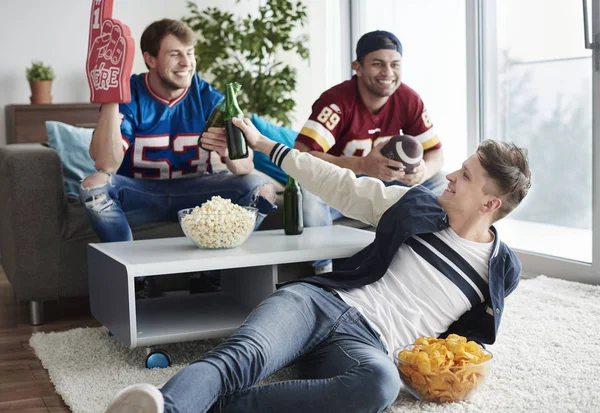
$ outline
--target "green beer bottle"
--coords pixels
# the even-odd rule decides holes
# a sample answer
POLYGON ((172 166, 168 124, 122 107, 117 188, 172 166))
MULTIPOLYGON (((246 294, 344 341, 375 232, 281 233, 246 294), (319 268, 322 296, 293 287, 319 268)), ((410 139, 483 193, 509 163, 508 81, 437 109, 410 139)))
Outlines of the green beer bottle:
POLYGON ((288 176, 288 180, 284 192, 284 231, 286 235, 297 235, 303 232, 302 194, 300 187, 296 180, 290 176, 288 176))
MULTIPOLYGON (((210 127, 224 128, 225 126, 224 120, 225 102, 224 96, 221 101, 215 107, 206 123, 202 133, 206 133, 210 127)), ((198 144, 203 150, 212 151, 209 149, 203 148, 201 142, 202 134, 198 137, 198 144)))
POLYGON ((232 123, 232 118, 243 118, 243 113, 238 105, 237 99, 237 95, 242 86, 235 82, 234 82, 226 85, 225 102, 225 111, 224 115, 225 127, 227 138, 227 146, 229 157, 232 160, 244 158, 248 157, 249 153, 246 140, 241 130, 232 123))

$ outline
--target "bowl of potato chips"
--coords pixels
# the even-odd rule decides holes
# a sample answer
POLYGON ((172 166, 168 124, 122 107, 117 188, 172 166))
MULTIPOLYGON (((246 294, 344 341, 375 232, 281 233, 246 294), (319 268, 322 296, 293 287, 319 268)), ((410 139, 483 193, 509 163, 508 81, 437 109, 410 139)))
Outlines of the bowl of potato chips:
POLYGON ((483 384, 491 371, 493 355, 477 343, 455 334, 451 334, 445 339, 438 339, 431 337, 422 337, 417 339, 414 344, 403 347, 394 351, 394 357, 403 383, 409 392, 418 399, 442 403, 465 400, 474 394, 483 384))

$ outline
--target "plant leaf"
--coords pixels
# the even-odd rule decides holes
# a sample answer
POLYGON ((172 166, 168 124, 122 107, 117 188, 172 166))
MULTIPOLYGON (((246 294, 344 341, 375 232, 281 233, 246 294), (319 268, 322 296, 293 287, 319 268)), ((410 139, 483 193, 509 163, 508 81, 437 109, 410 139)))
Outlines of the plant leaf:
POLYGON ((221 91, 225 91, 225 85, 234 81, 242 85, 242 90, 238 96, 238 102, 245 113, 255 113, 288 126, 291 124, 290 112, 295 108, 295 101, 291 98, 297 86, 296 70, 276 57, 283 51, 296 53, 303 60, 309 59, 309 51, 306 46, 308 39, 308 34, 298 34, 307 22, 307 8, 301 0, 265 0, 255 13, 239 17, 212 6, 199 10, 197 5, 190 1, 186 4, 190 14, 181 19, 198 35, 195 47, 197 70, 213 78, 212 85, 221 91))

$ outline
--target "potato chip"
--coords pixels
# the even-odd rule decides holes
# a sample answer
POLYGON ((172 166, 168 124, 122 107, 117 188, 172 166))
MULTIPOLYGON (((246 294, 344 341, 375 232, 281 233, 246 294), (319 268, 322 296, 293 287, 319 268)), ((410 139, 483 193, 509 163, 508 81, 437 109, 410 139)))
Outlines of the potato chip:
POLYGON ((449 402, 463 400, 470 396, 483 382, 489 372, 492 363, 485 363, 492 358, 492 354, 485 350, 477 343, 455 334, 451 334, 445 339, 430 337, 420 337, 416 339, 413 345, 403 349, 396 354, 401 379, 413 395, 421 399, 442 402, 449 402))

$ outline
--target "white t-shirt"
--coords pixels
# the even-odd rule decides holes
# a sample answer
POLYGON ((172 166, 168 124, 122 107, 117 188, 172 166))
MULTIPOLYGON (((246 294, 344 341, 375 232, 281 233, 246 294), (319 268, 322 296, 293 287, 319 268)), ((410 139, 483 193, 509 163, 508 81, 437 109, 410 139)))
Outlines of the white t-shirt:
POLYGON ((388 269, 382 278, 375 282, 363 287, 337 291, 342 299, 348 304, 357 308, 379 334, 391 357, 393 349, 413 343, 416 338, 423 336, 431 336, 436 337, 447 330, 450 325, 475 305, 484 301, 489 294, 488 283, 488 264, 494 242, 480 243, 463 239, 450 228, 433 234, 415 235, 402 244, 392 260, 388 269))

